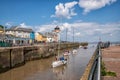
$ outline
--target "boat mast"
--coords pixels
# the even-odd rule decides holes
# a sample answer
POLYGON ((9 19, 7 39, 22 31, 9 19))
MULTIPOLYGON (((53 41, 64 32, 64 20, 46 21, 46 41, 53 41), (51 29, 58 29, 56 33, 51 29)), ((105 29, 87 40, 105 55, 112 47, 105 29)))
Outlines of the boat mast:
POLYGON ((73 44, 74 42, 74 26, 73 28, 73 44))
POLYGON ((68 29, 66 27, 66 44, 67 42, 67 35, 68 29))
POLYGON ((59 52, 60 48, 60 31, 58 34, 59 38, 58 43, 58 56, 59 58, 59 54, 60 50, 59 52))

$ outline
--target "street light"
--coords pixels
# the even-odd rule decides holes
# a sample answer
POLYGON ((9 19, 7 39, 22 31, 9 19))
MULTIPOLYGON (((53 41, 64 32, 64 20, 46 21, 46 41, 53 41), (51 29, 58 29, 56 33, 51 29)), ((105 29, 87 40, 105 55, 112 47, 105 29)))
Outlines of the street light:
POLYGON ((58 41, 60 41, 60 28, 57 26, 54 28, 55 33, 56 32, 59 37, 58 41), (59 35, 58 35, 58 34, 59 34, 59 35))
POLYGON ((5 25, 4 27, 4 42, 5 40, 5 25))
POLYGON ((57 34, 59 38, 58 41, 58 56, 59 56, 60 44, 60 29, 57 25, 54 29, 54 30, 57 34))

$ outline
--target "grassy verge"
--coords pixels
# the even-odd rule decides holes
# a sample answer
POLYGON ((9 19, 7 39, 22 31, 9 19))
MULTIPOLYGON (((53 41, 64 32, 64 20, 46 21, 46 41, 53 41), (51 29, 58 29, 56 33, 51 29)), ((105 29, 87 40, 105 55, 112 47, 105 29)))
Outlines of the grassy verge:
POLYGON ((105 65, 102 61, 101 68, 101 75, 104 76, 112 76, 116 77, 117 76, 115 72, 109 71, 106 70, 105 65))

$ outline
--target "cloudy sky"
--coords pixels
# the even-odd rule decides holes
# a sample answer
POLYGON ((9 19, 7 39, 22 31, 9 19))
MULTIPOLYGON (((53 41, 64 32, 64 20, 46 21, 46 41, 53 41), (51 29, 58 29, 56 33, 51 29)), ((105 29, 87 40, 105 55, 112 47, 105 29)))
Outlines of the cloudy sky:
POLYGON ((103 41, 120 41, 120 0, 0 0, 0 24, 8 27, 18 25, 22 27, 32 28, 35 32, 42 32, 40 33, 48 32, 52 31, 57 25, 60 27, 61 31, 61 38, 62 40, 66 40, 66 30, 67 32, 67 40, 72 41, 73 41, 73 32, 74 34, 74 40, 77 41, 83 42, 84 41, 94 42, 95 41, 99 41, 100 38, 103 41))

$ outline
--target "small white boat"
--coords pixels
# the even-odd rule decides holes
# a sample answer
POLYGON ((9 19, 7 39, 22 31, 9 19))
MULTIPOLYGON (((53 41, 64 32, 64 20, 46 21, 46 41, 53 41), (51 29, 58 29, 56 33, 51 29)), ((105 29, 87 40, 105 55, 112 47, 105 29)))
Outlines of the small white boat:
POLYGON ((77 52, 77 50, 75 48, 72 52, 74 53, 72 54, 76 54, 77 52))
POLYGON ((64 53, 64 56, 69 56, 71 54, 67 53, 64 53))
POLYGON ((55 67, 61 66, 66 64, 68 62, 65 60, 57 60, 59 61, 54 61, 52 64, 53 69, 55 67))
POLYGON ((69 56, 70 55, 69 51, 65 51, 67 52, 64 52, 64 56, 69 56))
POLYGON ((79 46, 79 48, 82 48, 82 46, 79 46))
POLYGON ((52 66, 53 68, 56 67, 64 65, 67 63, 67 60, 64 59, 64 56, 62 57, 61 58, 59 54, 60 50, 59 52, 60 48, 60 28, 57 26, 55 29, 55 33, 56 31, 58 38, 59 36, 59 38, 58 42, 59 40, 58 45, 58 54, 56 60, 57 61, 52 62, 52 66), (59 59, 58 60, 58 58, 59 58, 59 59))

